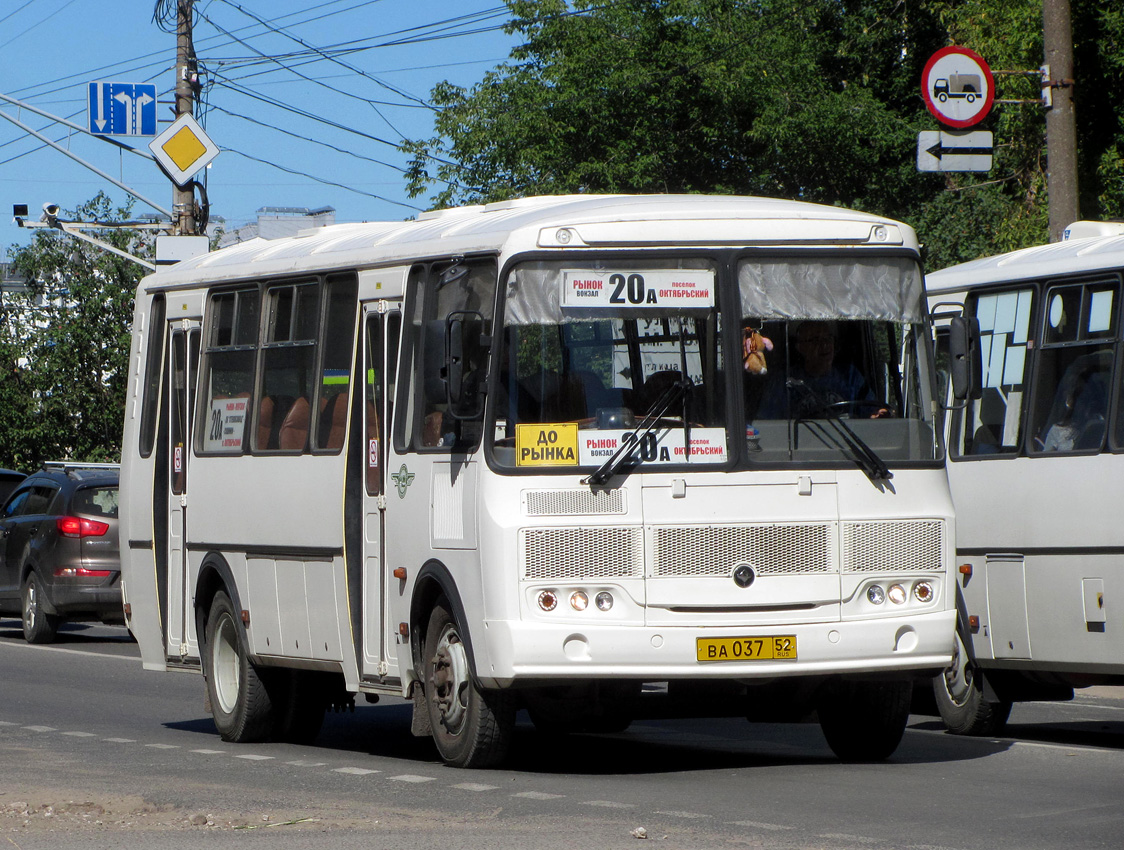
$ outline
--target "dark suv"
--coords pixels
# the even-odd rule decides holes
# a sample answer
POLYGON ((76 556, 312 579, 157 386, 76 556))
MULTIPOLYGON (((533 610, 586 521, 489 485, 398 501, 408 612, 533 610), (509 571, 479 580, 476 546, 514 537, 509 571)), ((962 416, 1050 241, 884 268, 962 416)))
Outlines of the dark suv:
POLYGON ((21 614, 26 641, 33 643, 52 642, 62 620, 98 620, 116 623, 123 622, 118 533, 118 497, 119 471, 117 465, 49 463, 19 483, 0 508, 0 613, 21 614))

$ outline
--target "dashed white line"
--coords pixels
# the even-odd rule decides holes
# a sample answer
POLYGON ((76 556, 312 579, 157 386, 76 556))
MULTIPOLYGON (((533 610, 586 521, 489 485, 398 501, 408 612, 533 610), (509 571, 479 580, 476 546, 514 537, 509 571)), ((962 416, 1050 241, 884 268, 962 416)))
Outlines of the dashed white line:
POLYGON ((396 781, 415 784, 420 784, 435 781, 435 777, 407 774, 406 774, 389 777, 392 781, 396 781))
POLYGON ((561 799, 566 795, 543 793, 545 792, 526 791, 528 792, 519 792, 512 795, 514 797, 538 800, 542 800, 561 799))
POLYGON ((103 741, 115 743, 136 743, 135 739, 122 738, 118 737, 107 737, 102 739, 103 741))
POLYGON ((484 792, 488 791, 499 790, 499 786, 490 785, 479 783, 466 782, 453 785, 452 787, 457 789, 475 792, 484 792))
POLYGON ((242 754, 234 756, 236 758, 253 761, 258 761, 273 760, 275 757, 257 754, 242 754))
POLYGON ((731 825, 774 831, 791 830, 797 827, 786 825, 782 825, 763 822, 749 821, 734 821, 731 825))
POLYGON ((0 726, 18 726, 19 724, 12 722, 4 721, 0 721, 0 726))
POLYGON ((616 801, 594 800, 592 801, 585 801, 583 805, 617 809, 625 809, 636 808, 635 804, 629 804, 616 801))
POLYGON ((197 754, 212 755, 219 755, 224 754, 228 751, 223 750, 209 749, 194 749, 190 751, 197 754))
POLYGON ((145 747, 149 748, 165 750, 176 749, 181 748, 177 745, 173 745, 161 743, 149 743, 144 745, 145 747))
POLYGON ((54 732, 58 730, 54 727, 35 725, 29 725, 21 727, 26 730, 42 733, 54 732))
POLYGON ((333 770, 333 772, 352 775, 366 775, 379 773, 381 771, 354 767, 345 767, 343 768, 338 768, 333 770))
POLYGON ((287 761, 284 763, 288 765, 302 767, 321 767, 326 765, 327 763, 302 760, 287 761))
POLYGON ((700 813, 685 811, 678 811, 674 810, 670 811, 665 811, 657 810, 653 814, 665 816, 688 819, 695 819, 710 818, 711 815, 700 813))
POLYGON ((66 736, 84 738, 92 737, 96 737, 95 733, 86 732, 80 731, 69 731, 61 733, 66 736))

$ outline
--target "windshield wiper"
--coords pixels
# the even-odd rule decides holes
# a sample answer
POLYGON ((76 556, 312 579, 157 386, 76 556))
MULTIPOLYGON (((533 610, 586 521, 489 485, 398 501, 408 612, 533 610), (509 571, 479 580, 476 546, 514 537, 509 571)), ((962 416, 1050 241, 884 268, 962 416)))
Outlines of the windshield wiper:
MULTIPOLYGON (((810 420, 806 418, 795 419, 794 423, 813 421, 818 423, 829 422, 848 449, 856 462, 872 482, 892 480, 893 474, 880 457, 845 421, 837 417, 829 415, 822 419, 810 420)), ((830 406, 814 389, 801 380, 789 378, 786 382, 786 387, 791 388, 796 387, 802 389, 826 412, 830 406)))
POLYGON ((679 381, 667 387, 644 414, 641 421, 630 433, 623 435, 618 449, 596 471, 580 482, 594 486, 603 484, 623 466, 624 462, 628 460, 634 450, 639 448, 645 438, 657 428, 662 417, 676 401, 685 396, 691 384, 687 377, 682 377, 679 381))

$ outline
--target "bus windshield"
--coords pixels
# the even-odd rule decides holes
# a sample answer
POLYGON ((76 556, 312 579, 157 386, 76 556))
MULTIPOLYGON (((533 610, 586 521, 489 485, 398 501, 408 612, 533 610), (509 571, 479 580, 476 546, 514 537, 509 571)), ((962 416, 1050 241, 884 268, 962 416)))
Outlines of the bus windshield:
POLYGON ((614 258, 530 262, 516 265, 507 276, 498 360, 492 453, 496 465, 530 472, 564 468, 631 470, 640 467, 689 466, 693 468, 804 464, 859 466, 879 478, 886 462, 935 461, 939 454, 930 401, 920 274, 913 259, 903 258, 805 258, 746 259, 738 264, 737 278, 727 281, 724 264, 705 258, 614 258), (737 316, 722 313, 734 300, 721 297, 723 286, 738 287, 737 316))

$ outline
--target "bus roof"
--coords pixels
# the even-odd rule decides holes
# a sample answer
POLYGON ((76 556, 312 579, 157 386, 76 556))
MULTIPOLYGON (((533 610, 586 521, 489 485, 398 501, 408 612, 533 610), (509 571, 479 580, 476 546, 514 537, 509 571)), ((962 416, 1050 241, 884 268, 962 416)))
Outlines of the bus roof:
POLYGON ((426 258, 463 254, 574 247, 643 247, 749 245, 851 246, 866 245, 918 249, 913 229, 889 219, 842 208, 764 198, 712 195, 571 195, 534 197, 425 213, 410 221, 355 223, 308 229, 295 236, 271 240, 257 238, 162 269, 147 277, 142 285, 150 289, 166 289, 262 275, 298 274, 305 271, 373 267, 426 258))
POLYGON ((1124 267, 1124 234, 1077 238, 982 258, 926 274, 926 288, 929 295, 963 290, 982 285, 1028 279, 1040 279, 1062 274, 1124 267))

